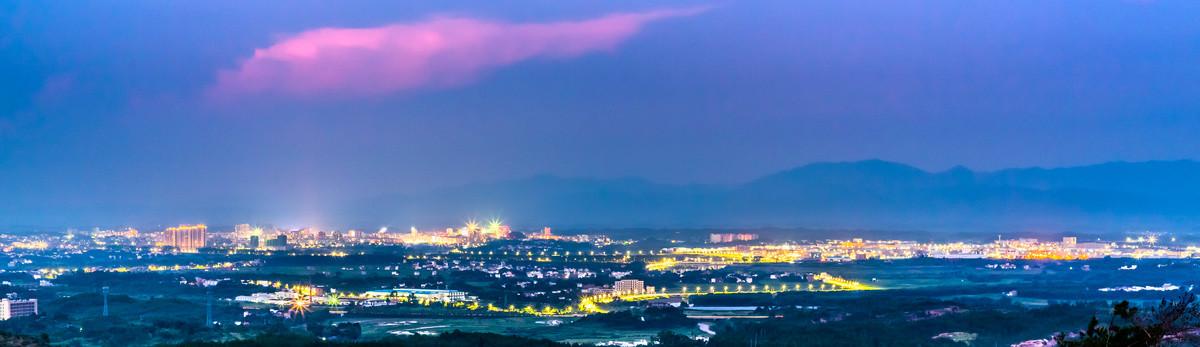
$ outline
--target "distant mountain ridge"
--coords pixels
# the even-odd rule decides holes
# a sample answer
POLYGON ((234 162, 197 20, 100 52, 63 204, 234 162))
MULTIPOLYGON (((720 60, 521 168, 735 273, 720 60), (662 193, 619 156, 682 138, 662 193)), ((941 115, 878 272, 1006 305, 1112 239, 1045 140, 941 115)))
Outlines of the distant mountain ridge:
POLYGON ((943 172, 928 172, 908 165, 878 160, 815 163, 769 175, 735 186, 662 184, 638 178, 593 179, 544 176, 440 189, 422 194, 382 196, 349 204, 340 215, 347 220, 388 224, 444 225, 461 221, 445 217, 480 218, 500 217, 524 227, 551 225, 567 227, 727 227, 797 226, 851 228, 895 228, 940 230, 1085 229, 1091 231, 1162 229, 1196 231, 1200 220, 1200 161, 1116 162, 1058 169, 1018 168, 979 173, 959 166, 943 172))

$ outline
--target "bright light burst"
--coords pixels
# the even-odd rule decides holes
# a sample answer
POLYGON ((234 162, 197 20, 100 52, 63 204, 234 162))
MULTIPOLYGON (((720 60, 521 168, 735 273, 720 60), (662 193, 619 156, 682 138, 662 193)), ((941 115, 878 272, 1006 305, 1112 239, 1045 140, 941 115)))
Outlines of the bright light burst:
POLYGON ((291 313, 300 315, 301 317, 305 317, 305 313, 311 310, 307 301, 303 297, 298 295, 291 303, 288 311, 291 313))

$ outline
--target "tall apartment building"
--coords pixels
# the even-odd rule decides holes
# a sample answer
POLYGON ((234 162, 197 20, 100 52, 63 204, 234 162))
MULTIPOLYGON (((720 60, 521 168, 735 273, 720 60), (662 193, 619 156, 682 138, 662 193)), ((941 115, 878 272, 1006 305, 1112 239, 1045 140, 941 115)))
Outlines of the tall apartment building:
POLYGON ((264 240, 264 246, 269 248, 276 249, 280 249, 287 248, 288 244, 288 239, 287 235, 283 234, 278 234, 276 238, 264 240))
POLYGON ((721 234, 717 234, 713 233, 715 234, 710 234, 710 243, 727 243, 737 241, 752 241, 758 238, 758 234, 750 234, 746 233, 742 234, 725 233, 721 234))
POLYGON ((250 235, 251 237, 252 229, 249 224, 239 224, 235 225, 234 232, 235 236, 239 238, 248 238, 250 235))
POLYGON ((6 298, 1 300, 0 301, 0 320, 7 320, 11 318, 18 317, 36 315, 37 313, 37 299, 19 300, 11 300, 6 298))
POLYGON ((207 229, 205 225, 179 225, 181 226, 169 228, 164 231, 163 240, 165 245, 174 247, 180 250, 188 251, 192 251, 205 246, 206 232, 207 229))

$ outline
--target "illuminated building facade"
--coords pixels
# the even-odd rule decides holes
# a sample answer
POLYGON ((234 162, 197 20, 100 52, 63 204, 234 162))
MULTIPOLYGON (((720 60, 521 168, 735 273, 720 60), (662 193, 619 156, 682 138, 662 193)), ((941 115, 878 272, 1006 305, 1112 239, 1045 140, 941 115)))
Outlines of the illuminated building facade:
POLYGON ((36 299, 20 300, 11 300, 7 298, 0 300, 0 320, 6 320, 17 317, 36 315, 38 311, 36 299))
POLYGON ((758 235, 745 233, 741 234, 726 233, 722 234, 710 234, 710 243, 727 243, 737 241, 752 241, 758 239, 758 235))
POLYGON ((164 244, 182 250, 192 251, 205 246, 207 226, 203 225, 179 225, 181 226, 169 228, 164 231, 164 244))
POLYGON ((643 281, 639 280, 634 280, 622 280, 615 282, 614 287, 614 291, 618 293, 630 293, 639 294, 645 292, 645 286, 643 281))
POLYGON ((551 240, 558 240, 562 239, 562 237, 551 234, 551 227, 544 227, 540 233, 536 233, 528 238, 534 239, 551 240))
POLYGON ((252 230, 249 224, 239 224, 235 226, 234 231, 235 236, 239 238, 246 238, 250 236, 252 232, 252 230))
POLYGON ((406 288, 396 288, 392 289, 385 289, 368 291, 362 294, 365 296, 375 298, 412 298, 418 300, 422 300, 446 302, 455 302, 469 300, 465 292, 454 290, 422 289, 406 288))

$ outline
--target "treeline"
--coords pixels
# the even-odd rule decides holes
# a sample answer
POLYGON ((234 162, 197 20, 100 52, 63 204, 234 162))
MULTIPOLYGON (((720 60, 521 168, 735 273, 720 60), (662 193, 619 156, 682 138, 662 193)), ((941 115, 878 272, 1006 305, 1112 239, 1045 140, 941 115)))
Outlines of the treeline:
POLYGON ((266 257, 262 259, 264 267, 285 266, 345 266, 349 264, 360 265, 388 265, 404 263, 408 250, 404 252, 386 253, 350 254, 343 257, 332 257, 324 255, 314 254, 288 255, 290 256, 277 255, 266 257))
POLYGON ((173 345, 180 347, 385 347, 431 346, 436 347, 575 347, 583 345, 556 342, 545 339, 534 339, 516 336, 490 333, 471 333, 456 330, 434 336, 417 335, 402 337, 388 337, 380 340, 356 342, 322 340, 314 336, 287 334, 269 334, 261 335, 253 339, 218 342, 189 342, 173 345))
POLYGON ((591 314, 581 318, 571 324, 598 324, 613 328, 636 329, 662 329, 692 326, 696 322, 687 317, 682 309, 669 307, 650 307, 643 310, 628 310, 604 313, 591 314))
POLYGON ((143 272, 89 271, 75 271, 65 273, 54 280, 55 284, 70 289, 82 291, 98 291, 103 287, 109 287, 110 293, 121 294, 147 294, 174 297, 202 297, 210 290, 216 298, 232 298, 236 296, 274 290, 260 286, 243 284, 236 280, 222 281, 215 286, 203 288, 192 285, 181 284, 180 281, 194 281, 196 277, 210 279, 219 279, 231 276, 216 277, 211 273, 165 273, 143 272))
POLYGON ((219 339, 231 333, 243 334, 260 331, 262 326, 278 323, 282 318, 268 317, 264 318, 244 317, 242 307, 219 301, 213 303, 213 319, 226 321, 236 316, 239 320, 254 322, 254 327, 243 325, 205 326, 204 321, 206 315, 204 302, 167 298, 138 299, 124 295, 108 295, 109 315, 102 315, 104 297, 98 293, 86 293, 40 302, 38 315, 18 317, 0 321, 0 330, 18 334, 47 335, 56 343, 67 341, 87 344, 120 346, 152 344, 156 342, 219 339))
POLYGON ((863 302, 861 307, 845 307, 835 310, 818 309, 814 310, 776 307, 771 313, 782 317, 753 322, 734 322, 721 326, 707 345, 714 346, 757 344, 775 346, 921 346, 962 345, 949 339, 933 338, 943 333, 963 332, 977 334, 971 345, 1009 345, 1020 341, 1050 338, 1055 332, 1073 328, 1103 309, 1091 304, 1079 305, 1058 305, 1032 310, 1014 307, 1003 309, 983 309, 950 302, 931 301, 920 302, 863 302))
POLYGON ((3 331, 0 331, 0 346, 11 347, 38 347, 49 346, 49 335, 43 334, 39 337, 34 337, 23 335, 15 334, 3 331))
POLYGON ((329 325, 314 323, 309 323, 306 329, 316 337, 326 339, 331 339, 349 341, 358 340, 362 334, 362 329, 360 323, 339 323, 335 325, 329 325))

